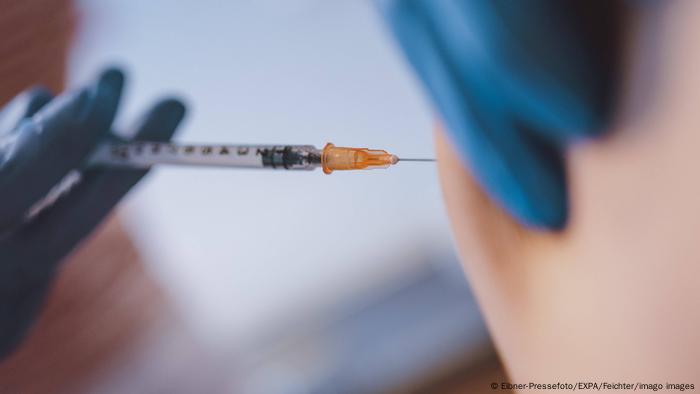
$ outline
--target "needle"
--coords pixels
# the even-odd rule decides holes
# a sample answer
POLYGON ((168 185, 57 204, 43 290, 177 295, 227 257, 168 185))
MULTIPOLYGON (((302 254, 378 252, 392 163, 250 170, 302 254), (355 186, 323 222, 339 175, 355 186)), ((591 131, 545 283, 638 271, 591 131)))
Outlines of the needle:
POLYGON ((398 161, 402 161, 419 162, 435 162, 436 160, 437 159, 421 158, 398 158, 398 161))

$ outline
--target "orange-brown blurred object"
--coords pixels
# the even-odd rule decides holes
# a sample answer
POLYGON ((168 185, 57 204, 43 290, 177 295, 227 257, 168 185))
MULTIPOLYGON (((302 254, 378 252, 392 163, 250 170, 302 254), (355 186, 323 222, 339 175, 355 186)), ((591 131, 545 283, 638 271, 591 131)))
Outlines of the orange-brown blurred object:
POLYGON ((0 7, 3 11, 0 15, 0 103, 5 103, 22 91, 32 86, 42 85, 54 92, 61 91, 64 85, 67 54, 74 31, 76 12, 70 0, 0 0, 0 7))

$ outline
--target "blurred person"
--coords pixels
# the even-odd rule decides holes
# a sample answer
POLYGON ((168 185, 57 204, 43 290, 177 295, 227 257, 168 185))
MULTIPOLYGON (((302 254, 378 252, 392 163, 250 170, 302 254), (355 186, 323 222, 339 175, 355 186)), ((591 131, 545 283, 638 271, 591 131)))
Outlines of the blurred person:
POLYGON ((698 388, 700 373, 700 244, 696 238, 700 231, 700 184, 696 175, 700 160, 696 152, 700 142, 700 76, 700 1, 613 1, 601 2, 545 0, 512 1, 498 0, 380 1, 382 12, 433 102, 439 121, 436 143, 439 172, 452 227, 464 267, 501 356, 513 382, 571 383, 592 381, 691 384, 698 388))

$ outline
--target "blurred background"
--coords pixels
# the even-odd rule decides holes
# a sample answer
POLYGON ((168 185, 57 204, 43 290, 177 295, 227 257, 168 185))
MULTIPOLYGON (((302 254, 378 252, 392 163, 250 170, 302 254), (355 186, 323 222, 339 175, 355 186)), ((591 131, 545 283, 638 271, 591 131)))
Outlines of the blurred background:
MULTIPOLYGON (((287 173, 214 169, 160 168, 139 185, 120 206, 118 221, 130 236, 136 251, 129 259, 139 261, 138 280, 125 280, 95 315, 112 317, 79 334, 71 330, 72 346, 81 346, 81 335, 91 338, 126 332, 120 321, 137 309, 149 317, 122 336, 139 340, 112 340, 113 346, 77 364, 84 372, 69 379, 46 375, 46 387, 57 387, 51 379, 63 379, 72 390, 107 393, 130 392, 351 393, 392 392, 489 392, 488 383, 505 380, 451 244, 434 164, 407 163, 388 170, 359 173, 287 173), (113 306, 129 297, 134 300, 120 310, 113 306)), ((183 142, 277 143, 376 147, 410 157, 433 157, 431 108, 388 34, 371 2, 311 0, 277 1, 164 1, 83 0, 76 2, 78 21, 69 60, 68 87, 90 81, 104 66, 119 65, 127 69, 129 80, 117 127, 124 132, 155 99, 170 93, 188 102, 189 114, 176 139, 183 142)), ((93 297, 82 292, 68 302, 53 301, 42 323, 62 318, 77 301, 93 297)), ((90 246, 75 257, 95 266, 105 260, 105 249, 90 246)), ((21 389, 21 361, 3 377, 21 389)), ((88 275, 68 263, 66 277, 88 275)), ((62 277, 57 292, 75 287, 62 277)), ((43 358, 47 348, 35 344, 35 355, 43 358)), ((103 273, 106 283, 118 276, 111 271, 103 273)), ((109 250, 131 248, 112 243, 109 250)), ((43 344, 57 341, 48 333, 43 344)), ((19 360, 31 360, 32 355, 20 354, 19 360)), ((115 230, 109 224, 102 234, 115 230)))

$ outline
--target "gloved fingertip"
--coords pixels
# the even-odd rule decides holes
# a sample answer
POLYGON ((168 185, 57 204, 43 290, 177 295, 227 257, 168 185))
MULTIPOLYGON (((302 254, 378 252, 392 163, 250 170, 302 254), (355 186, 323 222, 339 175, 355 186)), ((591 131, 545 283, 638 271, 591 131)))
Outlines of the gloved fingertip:
POLYGON ((50 101, 53 99, 53 94, 49 90, 42 86, 37 86, 32 88, 26 92, 29 101, 28 102, 24 117, 31 117, 50 101))
POLYGON ((97 81, 90 89, 90 106, 86 110, 82 119, 87 128, 97 130, 108 130, 116 116, 117 111, 121 97, 124 84, 124 75, 119 69, 111 68, 100 73, 97 81))
POLYGON ((32 116, 42 107, 52 99, 50 91, 40 87, 34 87, 22 93, 14 98, 0 110, 0 135, 10 132, 18 126, 22 120, 32 116))
POLYGON ((124 72, 120 69, 116 67, 111 67, 104 70, 99 74, 98 81, 98 87, 103 88, 107 88, 113 90, 117 90, 121 91, 123 87, 125 79, 124 72))
POLYGON ((186 114, 186 108, 184 103, 180 100, 176 98, 167 98, 157 103, 148 113, 138 128, 134 138, 139 140, 158 141, 166 141, 170 139, 186 114))
POLYGON ((110 69, 101 73, 94 88, 94 93, 98 99, 106 100, 111 105, 113 102, 115 108, 121 97, 125 79, 124 75, 120 70, 114 69, 110 69))
POLYGON ((43 106, 31 116, 40 118, 50 126, 57 124, 63 126, 68 122, 72 122, 77 123, 86 116, 92 106, 91 93, 85 89, 80 89, 61 94, 46 105, 43 106))
POLYGON ((170 122, 178 123, 185 117, 186 113, 186 106, 182 99, 174 97, 168 97, 158 102, 154 108, 154 112, 155 111, 164 119, 170 119, 170 122))

